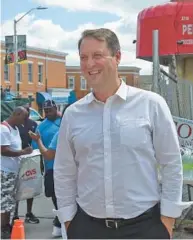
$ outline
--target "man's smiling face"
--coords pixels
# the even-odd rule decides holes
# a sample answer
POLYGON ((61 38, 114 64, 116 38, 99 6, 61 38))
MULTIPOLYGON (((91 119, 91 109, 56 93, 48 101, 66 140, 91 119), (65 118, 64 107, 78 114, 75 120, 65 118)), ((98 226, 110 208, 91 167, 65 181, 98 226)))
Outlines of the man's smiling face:
POLYGON ((88 85, 93 88, 97 87, 101 87, 106 85, 111 78, 112 76, 113 79, 116 74, 117 65, 118 65, 120 59, 118 59, 117 55, 113 56, 105 41, 95 39, 91 37, 87 37, 82 40, 80 47, 80 64, 82 73, 85 78, 88 82, 88 85))

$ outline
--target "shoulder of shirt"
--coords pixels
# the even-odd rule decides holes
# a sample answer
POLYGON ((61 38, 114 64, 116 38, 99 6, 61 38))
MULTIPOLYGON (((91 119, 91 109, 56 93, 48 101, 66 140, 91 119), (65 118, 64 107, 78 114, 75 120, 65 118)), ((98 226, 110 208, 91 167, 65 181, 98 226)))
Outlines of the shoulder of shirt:
POLYGON ((74 113, 82 110, 82 106, 83 108, 86 107, 87 107, 88 103, 87 99, 88 93, 87 95, 73 103, 66 109, 64 114, 65 118, 62 119, 64 119, 73 117, 74 113))
POLYGON ((1 124, 0 129, 1 127, 1 134, 2 132, 5 133, 10 133, 10 131, 9 127, 5 126, 6 125, 1 124))
POLYGON ((87 99, 89 94, 91 93, 88 94, 75 102, 68 107, 65 112, 65 114, 68 113, 70 113, 78 108, 82 106, 88 105, 88 99, 87 99))
POLYGON ((47 124, 48 124, 48 120, 46 118, 36 127, 39 129, 43 127, 47 124))
POLYGON ((15 129, 10 126, 11 127, 9 127, 5 125, 1 124, 1 132, 7 133, 11 133, 12 130, 18 131, 19 133, 19 130, 17 126, 15 126, 15 129))
POLYGON ((143 98, 148 99, 150 103, 158 104, 162 104, 165 100, 162 96, 154 92, 138 88, 132 86, 128 86, 128 91, 127 95, 130 96, 136 96, 138 95, 142 97, 143 98))
POLYGON ((91 93, 89 93, 77 101, 73 104, 72 103, 72 107, 74 105, 75 106, 88 104, 89 102, 88 103, 88 98, 91 97, 89 96, 93 94, 91 93))

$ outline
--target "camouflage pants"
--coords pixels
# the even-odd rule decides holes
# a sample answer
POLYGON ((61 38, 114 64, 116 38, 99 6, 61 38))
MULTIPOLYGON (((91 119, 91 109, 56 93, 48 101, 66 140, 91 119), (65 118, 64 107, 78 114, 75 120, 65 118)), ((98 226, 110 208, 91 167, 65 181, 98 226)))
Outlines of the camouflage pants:
POLYGON ((0 202, 1 206, 1 213, 10 212, 14 210, 15 208, 16 201, 15 200, 15 191, 16 191, 15 187, 17 178, 17 174, 13 172, 6 172, 1 170, 0 172, 1 176, 1 198, 0 202))

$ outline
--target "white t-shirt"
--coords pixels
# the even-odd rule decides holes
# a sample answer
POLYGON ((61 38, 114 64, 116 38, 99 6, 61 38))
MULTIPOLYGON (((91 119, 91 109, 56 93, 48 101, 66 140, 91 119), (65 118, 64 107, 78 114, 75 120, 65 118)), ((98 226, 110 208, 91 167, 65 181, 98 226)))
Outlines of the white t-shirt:
MULTIPOLYGON (((0 124, 1 145, 2 146, 8 146, 11 148, 9 149, 17 150, 21 150, 22 148, 22 144, 18 128, 16 127, 15 129, 13 128, 9 125, 9 127, 2 124, 0 124)), ((15 172, 17 173, 19 169, 20 159, 20 157, 12 157, 2 156, 1 154, 1 165, 0 169, 7 172, 15 172)), ((6 123, 7 125, 9 124, 7 123, 6 123)))

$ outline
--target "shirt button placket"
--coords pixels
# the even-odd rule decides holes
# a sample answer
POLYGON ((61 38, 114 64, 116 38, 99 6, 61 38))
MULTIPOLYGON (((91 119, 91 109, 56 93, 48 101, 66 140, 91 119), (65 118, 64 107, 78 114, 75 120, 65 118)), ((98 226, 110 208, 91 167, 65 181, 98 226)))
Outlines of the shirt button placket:
POLYGON ((105 196, 106 214, 108 217, 113 216, 113 198, 112 179, 112 171, 111 146, 110 126, 111 122, 111 102, 109 101, 107 101, 104 106, 103 119, 103 126, 104 146, 104 178, 105 196))

